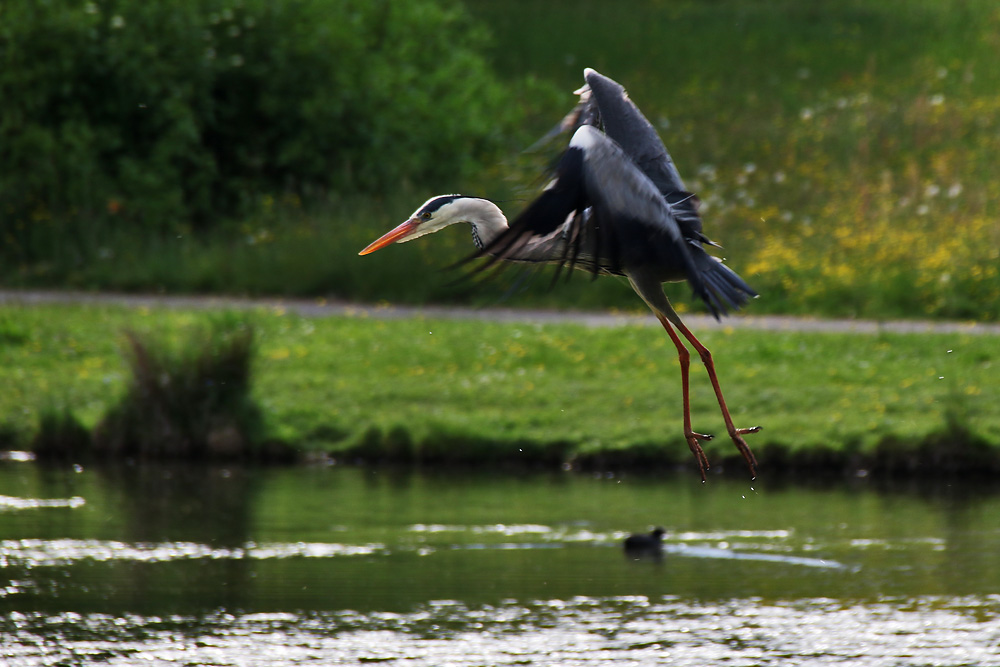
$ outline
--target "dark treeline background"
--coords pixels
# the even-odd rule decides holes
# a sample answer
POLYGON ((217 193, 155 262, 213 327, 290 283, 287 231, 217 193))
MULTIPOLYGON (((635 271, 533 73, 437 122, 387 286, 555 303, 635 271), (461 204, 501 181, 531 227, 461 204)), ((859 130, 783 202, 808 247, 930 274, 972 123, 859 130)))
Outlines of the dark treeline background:
POLYGON ((756 312, 995 319, 1000 317, 1000 190, 991 175, 1000 146, 1000 12, 988 1, 890 0, 884 3, 780 0, 647 0, 628 3, 416 0, 409 2, 330 0, 7 0, 0 8, 0 278, 6 286, 306 295, 360 300, 492 302, 631 308, 640 305, 620 282, 579 280, 550 292, 547 280, 509 281, 473 291, 438 269, 470 250, 466 233, 451 233, 360 259, 355 252, 434 194, 459 191, 492 197, 513 214, 527 201, 562 140, 539 152, 524 151, 570 108, 585 65, 622 80, 664 137, 689 186, 701 196, 708 233, 726 247, 725 256, 764 296, 750 307, 756 312))

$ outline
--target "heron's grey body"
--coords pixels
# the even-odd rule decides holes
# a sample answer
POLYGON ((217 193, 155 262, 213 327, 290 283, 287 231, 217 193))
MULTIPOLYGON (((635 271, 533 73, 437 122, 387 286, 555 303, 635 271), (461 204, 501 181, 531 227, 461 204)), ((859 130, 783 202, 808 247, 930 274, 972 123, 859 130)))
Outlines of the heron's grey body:
POLYGON ((686 191, 682 180, 659 135, 617 82, 587 68, 579 106, 570 117, 574 134, 557 168, 554 181, 509 227, 481 249, 480 254, 513 261, 549 261, 594 272, 626 276, 636 291, 653 310, 676 325, 681 322, 661 289, 662 282, 686 280, 716 318, 757 295, 739 276, 703 249, 709 239, 704 235, 694 196, 686 191))
POLYGON ((698 441, 712 438, 691 429, 688 390, 689 352, 673 326, 693 345, 708 370, 728 431, 753 473, 756 463, 741 435, 759 430, 734 428, 718 383, 710 353, 684 325, 662 290, 662 282, 686 280, 716 318, 745 303, 757 294, 733 271, 705 251, 704 244, 715 245, 704 235, 694 196, 687 192, 678 171, 658 134, 617 82, 587 68, 579 104, 560 126, 575 130, 548 186, 509 225, 500 208, 487 199, 448 194, 428 200, 405 222, 364 249, 363 255, 395 242, 407 241, 459 222, 471 223, 478 257, 485 258, 484 269, 501 260, 517 262, 546 263, 603 274, 624 276, 661 322, 677 348, 681 365, 685 439, 697 458, 703 476, 708 463, 698 441))

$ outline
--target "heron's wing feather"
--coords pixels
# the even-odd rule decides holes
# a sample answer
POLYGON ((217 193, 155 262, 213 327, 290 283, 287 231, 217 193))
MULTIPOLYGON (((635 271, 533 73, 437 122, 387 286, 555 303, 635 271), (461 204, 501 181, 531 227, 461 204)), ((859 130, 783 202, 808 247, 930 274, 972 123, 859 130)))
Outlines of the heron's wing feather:
POLYGON ((623 86, 612 79, 588 68, 584 75, 590 90, 590 97, 597 105, 604 132, 620 146, 624 151, 653 182, 664 195, 687 190, 670 155, 653 126, 629 98, 623 86))
MULTIPOLYGON (((677 205, 670 204, 648 177, 639 169, 616 143, 591 125, 578 129, 557 166, 554 178, 536 199, 511 223, 510 227, 473 256, 485 258, 476 271, 500 270, 500 260, 534 263, 553 263, 557 265, 556 280, 564 269, 577 268, 593 272, 627 275, 639 272, 657 281, 686 279, 697 297, 704 301, 712 314, 718 316, 738 307, 754 294, 738 276, 704 251, 696 240, 686 237, 676 218, 677 205)), ((691 196, 685 193, 677 202, 690 200, 691 196)))
POLYGON ((566 132, 574 133, 580 127, 584 125, 600 126, 600 113, 596 101, 591 94, 589 86, 585 86, 574 93, 580 96, 579 101, 569 113, 556 125, 526 150, 530 152, 540 148, 556 137, 566 132))
POLYGON ((687 192, 664 198, 653 183, 630 159, 613 140, 593 128, 585 127, 578 130, 571 144, 585 147, 584 175, 586 196, 593 210, 588 231, 603 246, 598 254, 613 257, 627 272, 637 270, 659 272, 659 280, 682 277, 687 279, 697 297, 701 298, 716 317, 738 307, 756 294, 740 278, 717 259, 707 254, 701 246, 700 239, 690 239, 677 217, 687 211, 680 206, 687 203, 693 211, 696 199, 687 192), (605 243, 613 244, 614 250, 607 253, 605 243))
POLYGON ((587 207, 582 178, 583 156, 581 151, 567 150, 556 166, 554 178, 536 199, 529 204, 508 229, 489 243, 474 256, 487 258, 480 268, 488 268, 500 260, 527 262, 553 262, 561 265, 569 263, 579 251, 579 240, 574 232, 587 207))
POLYGON ((595 128, 583 125, 575 134, 569 146, 581 148, 586 159, 582 173, 585 181, 585 190, 589 200, 594 204, 607 209, 608 214, 616 218, 633 218, 649 227, 649 232, 663 234, 672 242, 683 245, 685 241, 670 206, 651 180, 644 174, 617 143, 595 128))
POLYGON ((584 71, 589 93, 588 103, 595 104, 604 131, 654 184, 673 206, 675 219, 687 237, 707 241, 701 232, 702 224, 696 205, 696 200, 690 199, 676 166, 656 130, 633 102, 629 98, 623 86, 611 79, 591 69, 584 71))
POLYGON ((673 215, 671 207, 653 184, 615 143, 593 126, 583 126, 578 129, 558 164, 554 178, 546 188, 511 224, 509 229, 483 248, 478 255, 488 257, 484 269, 501 260, 556 263, 561 266, 608 273, 621 274, 632 266, 648 264, 662 268, 672 276, 688 278, 699 292, 703 289, 683 234, 673 215))

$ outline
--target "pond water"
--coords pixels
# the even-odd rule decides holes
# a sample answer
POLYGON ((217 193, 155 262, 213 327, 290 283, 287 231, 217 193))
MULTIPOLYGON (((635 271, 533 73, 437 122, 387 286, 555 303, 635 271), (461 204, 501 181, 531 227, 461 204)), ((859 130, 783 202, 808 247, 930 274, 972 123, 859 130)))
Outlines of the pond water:
POLYGON ((0 663, 7 665, 312 665, 384 663, 409 666, 476 665, 1000 665, 1000 486, 973 486, 959 482, 893 487, 862 479, 808 485, 715 476, 702 485, 695 474, 615 475, 404 471, 333 466, 278 468, 147 466, 48 468, 32 462, 0 461, 0 663), (622 553, 623 536, 655 526, 665 527, 663 558, 632 560, 622 553))

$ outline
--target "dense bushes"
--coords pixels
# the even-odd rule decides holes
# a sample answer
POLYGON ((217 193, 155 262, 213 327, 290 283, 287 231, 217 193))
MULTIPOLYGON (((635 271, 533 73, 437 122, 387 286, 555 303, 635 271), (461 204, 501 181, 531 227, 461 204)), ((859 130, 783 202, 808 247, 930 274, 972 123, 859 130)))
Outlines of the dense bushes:
POLYGON ((482 38, 459 10, 428 0, 370 2, 366 0, 115 0, 80 2, 67 0, 13 0, 0 7, 0 251, 9 258, 31 262, 45 257, 53 240, 87 236, 96 219, 165 232, 208 226, 224 216, 240 213, 258 197, 280 193, 298 197, 335 190, 380 189, 461 172, 498 146, 504 116, 502 89, 475 50, 482 38))

